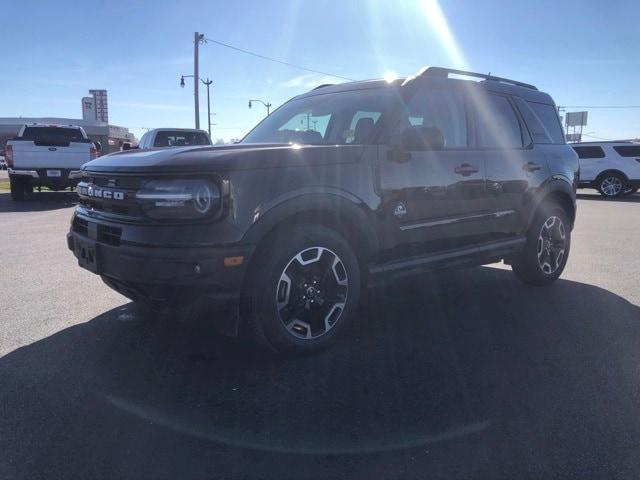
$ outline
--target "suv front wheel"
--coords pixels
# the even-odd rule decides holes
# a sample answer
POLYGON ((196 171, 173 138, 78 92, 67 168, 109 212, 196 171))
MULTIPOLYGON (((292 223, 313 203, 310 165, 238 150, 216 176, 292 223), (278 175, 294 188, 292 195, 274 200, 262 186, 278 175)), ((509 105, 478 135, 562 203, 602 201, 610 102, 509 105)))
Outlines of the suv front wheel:
POLYGON ((325 227, 317 225, 298 225, 289 229, 276 233, 266 246, 256 253, 260 256, 250 275, 246 296, 250 302, 246 318, 250 335, 257 342, 278 353, 304 353, 320 349, 330 344, 355 314, 360 294, 360 271, 358 261, 352 249, 338 233, 325 227))
POLYGON ((561 274, 565 267, 569 254, 571 239, 571 232, 569 220, 565 210, 557 206, 549 208, 543 208, 536 215, 529 229, 525 245, 522 252, 512 263, 512 268, 517 277, 526 284, 535 285, 546 285, 555 281, 561 274))

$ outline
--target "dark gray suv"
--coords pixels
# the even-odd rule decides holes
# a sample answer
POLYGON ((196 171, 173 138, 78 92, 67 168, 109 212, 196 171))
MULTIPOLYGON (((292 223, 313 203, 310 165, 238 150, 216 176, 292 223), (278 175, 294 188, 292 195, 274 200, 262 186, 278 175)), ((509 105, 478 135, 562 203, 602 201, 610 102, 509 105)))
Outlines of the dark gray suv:
POLYGON ((85 165, 78 189, 80 199, 67 240, 80 265, 101 276, 106 284, 144 306, 180 305, 196 299, 226 309, 213 320, 235 333, 245 333, 270 349, 281 352, 304 352, 325 346, 335 338, 355 314, 363 288, 402 273, 413 273, 436 267, 493 263, 503 259, 523 282, 541 286, 557 280, 567 261, 576 210, 577 155, 565 142, 553 99, 532 85, 497 77, 441 68, 429 68, 408 79, 325 85, 290 100, 269 116, 236 145, 129 151, 104 156, 85 165))

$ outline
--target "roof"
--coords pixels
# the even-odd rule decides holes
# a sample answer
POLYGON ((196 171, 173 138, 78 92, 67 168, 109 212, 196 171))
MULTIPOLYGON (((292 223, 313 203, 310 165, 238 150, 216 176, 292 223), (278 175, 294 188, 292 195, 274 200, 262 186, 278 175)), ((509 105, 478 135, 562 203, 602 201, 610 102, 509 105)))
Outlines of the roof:
POLYGON ((386 88, 399 88, 413 83, 422 81, 438 83, 447 82, 462 82, 466 85, 476 85, 481 88, 491 91, 510 94, 519 96, 528 101, 549 104, 554 104, 552 98, 546 93, 540 91, 533 85, 492 75, 438 67, 424 67, 415 76, 399 78, 390 82, 383 79, 377 79, 358 81, 329 85, 321 85, 295 98, 299 98, 317 95, 359 90, 386 88), (483 80, 480 81, 465 79, 469 77, 483 80), (448 76, 456 74, 455 78, 448 76), (465 77, 464 80, 458 77, 465 77))
POLYGON ((636 144, 640 143, 636 140, 608 140, 604 141, 595 141, 581 142, 571 143, 570 146, 587 146, 605 144, 636 144))

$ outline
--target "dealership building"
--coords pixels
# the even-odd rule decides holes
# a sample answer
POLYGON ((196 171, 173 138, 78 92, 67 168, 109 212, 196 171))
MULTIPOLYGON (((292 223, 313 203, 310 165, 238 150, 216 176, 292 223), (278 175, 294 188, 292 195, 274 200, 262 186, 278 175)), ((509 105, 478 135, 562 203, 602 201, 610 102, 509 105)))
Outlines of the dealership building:
POLYGON ((91 140, 100 142, 102 149, 102 154, 118 151, 123 142, 135 142, 135 138, 128 128, 109 124, 107 94, 107 90, 89 90, 90 95, 81 99, 82 111, 82 118, 38 117, 16 117, 0 118, 0 150, 7 140, 13 138, 22 126, 35 123, 42 124, 68 125, 81 126, 91 140))

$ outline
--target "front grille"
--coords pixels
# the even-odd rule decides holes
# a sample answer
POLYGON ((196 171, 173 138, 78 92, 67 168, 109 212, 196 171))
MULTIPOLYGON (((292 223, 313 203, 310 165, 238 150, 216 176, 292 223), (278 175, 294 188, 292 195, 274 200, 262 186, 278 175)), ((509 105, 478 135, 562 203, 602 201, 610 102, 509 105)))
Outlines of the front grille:
POLYGON ((72 228, 73 232, 77 233, 86 237, 92 238, 95 236, 97 241, 114 246, 119 246, 122 234, 122 228, 91 222, 91 229, 90 226, 90 222, 82 218, 76 216, 73 221, 72 228), (90 229, 94 233, 90 234, 90 229))
POLYGON ((104 243, 115 246, 119 246, 122 232, 122 228, 105 225, 98 224, 98 240, 104 243))
POLYGON ((80 234, 84 236, 88 236, 88 221, 78 217, 74 217, 73 223, 72 227, 74 232, 80 234))
POLYGON ((78 192, 80 200, 80 204, 87 209, 107 215, 107 216, 128 217, 137 221, 144 218, 143 212, 135 199, 135 194, 143 180, 141 177, 121 176, 116 176, 115 175, 91 175, 83 177, 82 181, 78 185, 78 192), (110 192, 111 198, 105 198, 102 194, 98 196, 84 193, 83 189, 91 188, 93 192, 110 192), (115 198, 116 192, 121 198, 115 198))

